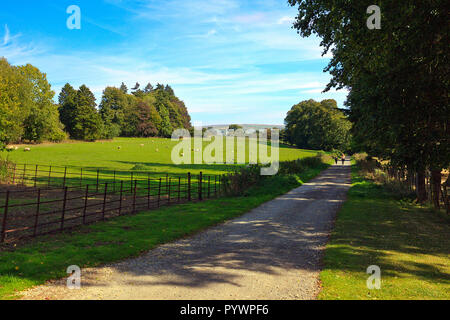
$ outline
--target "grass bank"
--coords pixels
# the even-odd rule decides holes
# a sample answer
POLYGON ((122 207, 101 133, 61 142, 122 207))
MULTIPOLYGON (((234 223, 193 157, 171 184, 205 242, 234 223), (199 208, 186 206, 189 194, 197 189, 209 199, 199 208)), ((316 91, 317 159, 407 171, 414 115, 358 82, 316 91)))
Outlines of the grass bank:
POLYGON ((353 185, 348 194, 348 199, 338 214, 335 227, 325 253, 324 262, 325 266, 320 276, 323 288, 318 299, 450 299, 450 220, 428 208, 416 206, 409 201, 403 201, 382 187, 359 177, 357 168, 353 166, 353 185), (366 270, 369 265, 378 265, 381 269, 381 290, 369 290, 366 285, 367 277, 366 270))
POLYGON ((279 175, 262 180, 259 184, 251 188, 246 192, 246 196, 220 198, 198 203, 183 204, 140 213, 136 215, 119 217, 105 222, 83 227, 71 233, 65 233, 39 238, 34 242, 11 251, 0 251, 0 299, 12 299, 18 296, 20 291, 36 285, 43 284, 46 280, 60 278, 67 276, 66 269, 69 265, 77 265, 81 267, 92 267, 136 256, 160 244, 166 243, 189 235, 243 214, 265 202, 287 192, 319 174, 327 165, 307 170, 298 176, 286 175, 279 175))

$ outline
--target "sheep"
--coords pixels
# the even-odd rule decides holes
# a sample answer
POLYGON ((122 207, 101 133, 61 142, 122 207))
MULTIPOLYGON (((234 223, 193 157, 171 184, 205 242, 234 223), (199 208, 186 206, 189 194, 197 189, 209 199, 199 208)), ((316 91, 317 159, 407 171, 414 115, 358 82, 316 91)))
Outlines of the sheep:
POLYGON ((144 147, 144 144, 140 144, 141 147, 144 147))
POLYGON ((28 152, 32 150, 31 149, 27 147, 27 148, 24 149, 24 152, 28 152))
POLYGON ((160 149, 156 148, 156 152, 159 152, 159 150, 160 149))

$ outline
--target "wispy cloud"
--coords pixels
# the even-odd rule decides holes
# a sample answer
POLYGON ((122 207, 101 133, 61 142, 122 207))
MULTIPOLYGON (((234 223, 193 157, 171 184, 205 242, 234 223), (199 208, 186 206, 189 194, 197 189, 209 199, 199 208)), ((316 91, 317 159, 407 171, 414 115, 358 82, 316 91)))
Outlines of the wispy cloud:
POLYGON ((8 26, 9 25, 5 25, 5 32, 3 40, 3 45, 7 45, 10 39, 10 32, 8 26))
MULTIPOLYGON (((118 86, 124 81, 130 88, 136 81, 142 84, 159 82, 170 84, 180 98, 184 100, 194 120, 201 120, 206 123, 223 122, 251 122, 280 123, 291 106, 301 100, 312 98, 317 99, 336 98, 340 105, 345 98, 345 92, 335 92, 321 93, 329 79, 329 75, 322 73, 329 56, 321 57, 320 41, 316 38, 303 39, 289 26, 296 14, 296 10, 276 1, 265 1, 255 5, 245 1, 231 0, 206 1, 200 0, 105 0, 99 4, 92 4, 89 12, 81 0, 82 19, 88 26, 73 33, 64 28, 64 20, 60 19, 52 25, 32 32, 26 31, 22 37, 9 21, 0 40, 0 56, 4 56, 14 64, 32 63, 45 72, 57 93, 67 81, 74 86, 87 84, 99 99, 105 87, 111 85, 118 86), (107 18, 95 19, 94 9, 101 13, 105 9, 108 13, 107 18)), ((49 2, 55 11, 65 14, 60 4, 49 2)))

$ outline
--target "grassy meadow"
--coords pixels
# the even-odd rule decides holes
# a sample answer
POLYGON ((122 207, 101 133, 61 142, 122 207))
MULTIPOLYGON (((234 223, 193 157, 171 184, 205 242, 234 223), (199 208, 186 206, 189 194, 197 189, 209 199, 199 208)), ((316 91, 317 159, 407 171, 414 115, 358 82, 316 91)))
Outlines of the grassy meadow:
POLYGON ((450 299, 450 254, 449 250, 450 228, 450 219, 429 208, 415 205, 409 201, 403 200, 382 186, 359 177, 358 170, 354 165, 353 170, 353 185, 348 194, 348 199, 338 214, 334 231, 326 248, 323 271, 320 276, 323 288, 318 299, 380 299, 384 300, 399 299, 450 299), (381 270, 381 289, 369 290, 366 285, 366 281, 369 276, 365 270, 371 265, 378 265, 381 270))
MULTIPOLYGON (((134 171, 157 176, 168 174, 173 175, 190 173, 197 174, 201 171, 205 174, 212 175, 221 174, 232 171, 236 168, 236 164, 186 164, 176 165, 172 163, 171 156, 172 148, 179 142, 161 138, 117 138, 111 141, 83 142, 73 142, 54 144, 28 145, 20 145, 18 150, 9 153, 3 152, 0 156, 7 157, 11 161, 21 164, 27 164, 30 168, 35 164, 46 166, 50 165, 57 166, 67 166, 69 171, 75 175, 79 174, 79 169, 94 171, 98 169, 105 171, 117 170, 125 172, 134 171), (32 148, 30 152, 23 152, 26 147, 32 148)), ((300 158, 315 156, 318 151, 302 150, 283 145, 279 146, 280 161, 293 160, 300 158)), ((249 157, 247 139, 246 144, 246 162, 249 157)), ((211 142, 203 141, 203 149, 211 142)), ((225 142, 224 144, 224 162, 226 158, 225 142)), ((236 158, 236 143, 233 156, 236 158)), ((191 156, 193 161, 195 152, 191 156)), ((270 153, 271 147, 267 146, 270 153)))

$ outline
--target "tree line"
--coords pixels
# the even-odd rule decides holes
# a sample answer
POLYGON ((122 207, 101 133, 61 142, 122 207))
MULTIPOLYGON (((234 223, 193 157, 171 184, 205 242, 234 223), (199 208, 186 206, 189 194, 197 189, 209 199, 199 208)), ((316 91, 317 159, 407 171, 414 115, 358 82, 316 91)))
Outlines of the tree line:
POLYGON ((77 90, 67 83, 62 89, 58 97, 58 104, 53 101, 55 93, 46 79, 46 75, 37 68, 29 64, 22 66, 11 66, 5 58, 0 58, 0 149, 10 143, 16 143, 24 141, 39 143, 45 141, 59 142, 69 137, 78 140, 93 141, 99 139, 111 139, 118 136, 133 137, 147 137, 154 136, 169 137, 174 129, 181 128, 191 129, 191 119, 183 101, 176 97, 173 89, 168 85, 158 84, 154 87, 149 83, 142 90, 138 82, 130 91, 124 83, 118 88, 114 87, 105 88, 100 103, 97 108, 95 96, 86 85, 81 85, 77 90))
POLYGON ((439 200, 441 181, 441 170, 450 167, 450 106, 449 101, 450 63, 448 55, 450 28, 448 21, 448 1, 398 1, 388 0, 378 1, 377 5, 381 8, 381 29, 372 30, 366 27, 368 1, 354 1, 339 5, 333 0, 317 0, 311 1, 289 0, 290 5, 298 7, 298 15, 293 25, 303 37, 308 37, 313 33, 319 36, 325 49, 324 53, 331 51, 333 56, 325 71, 331 72, 332 78, 326 89, 334 88, 347 88, 350 92, 346 102, 350 110, 355 151, 366 151, 371 155, 389 161, 391 166, 416 174, 417 178, 416 184, 417 200, 422 203, 427 198, 425 186, 425 171, 429 170, 431 174, 435 208, 439 206, 439 200))

